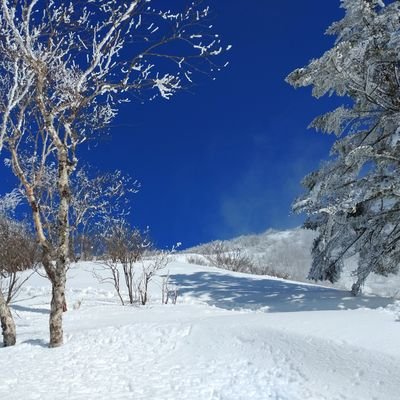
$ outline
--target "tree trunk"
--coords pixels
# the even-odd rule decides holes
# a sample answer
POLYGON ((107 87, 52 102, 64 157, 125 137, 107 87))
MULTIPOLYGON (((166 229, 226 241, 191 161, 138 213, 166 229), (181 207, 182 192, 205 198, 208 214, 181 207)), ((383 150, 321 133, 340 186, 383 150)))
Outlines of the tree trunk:
POLYGON ((60 202, 58 216, 58 242, 56 266, 54 275, 51 280, 52 284, 52 292, 51 309, 49 322, 50 330, 50 347, 57 347, 63 345, 63 328, 62 323, 63 317, 63 313, 66 304, 65 299, 65 293, 66 273, 69 255, 69 235, 70 231, 69 226, 69 207, 70 201, 69 172, 67 152, 64 150, 59 151, 58 178, 58 188, 60 196, 60 202))
POLYGON ((4 347, 13 346, 16 342, 16 330, 15 323, 8 304, 6 302, 2 292, 0 291, 0 318, 2 330, 3 339, 4 347))
MULTIPOLYGON (((51 308, 49 321, 50 335, 50 342, 49 347, 60 347, 63 343, 63 315, 65 300, 65 269, 63 275, 61 272, 62 266, 61 269, 55 274, 54 281, 52 281, 52 291, 51 308)), ((60 268, 57 264, 57 270, 60 268)))
POLYGON ((361 290, 367 278, 371 271, 369 270, 371 269, 365 269, 357 273, 357 281, 353 284, 351 289, 351 293, 353 296, 357 296, 361 294, 361 290))

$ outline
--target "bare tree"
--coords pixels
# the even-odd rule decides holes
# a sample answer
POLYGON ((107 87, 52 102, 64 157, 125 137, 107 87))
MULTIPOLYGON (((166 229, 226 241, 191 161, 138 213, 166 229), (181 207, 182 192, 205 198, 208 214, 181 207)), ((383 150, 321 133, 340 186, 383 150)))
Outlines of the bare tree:
POLYGON ((163 277, 162 282, 162 287, 161 285, 162 293, 162 304, 167 304, 170 300, 172 304, 176 304, 178 296, 178 290, 176 286, 171 284, 169 272, 163 277))
POLYGON ((131 228, 125 220, 118 220, 112 222, 104 234, 104 246, 106 251, 100 264, 105 274, 96 273, 96 275, 99 281, 112 283, 123 306, 125 302, 122 295, 122 288, 125 287, 128 293, 129 303, 133 304, 137 302, 138 292, 138 286, 135 280, 135 273, 137 269, 137 262, 142 259, 146 251, 150 249, 153 245, 149 235, 148 229, 142 232, 136 228, 131 228))
POLYGON ((140 184, 118 170, 112 172, 100 173, 94 173, 87 167, 78 170, 76 174, 72 179, 70 223, 71 235, 71 248, 73 252, 77 251, 80 257, 84 259, 87 257, 90 250, 86 239, 90 232, 94 230, 96 224, 103 225, 110 215, 117 219, 126 217, 130 211, 128 195, 137 193, 140 187, 140 184), (78 236, 80 240, 76 240, 78 236))
MULTIPOLYGON (((96 278, 103 283, 111 283, 116 291, 122 305, 126 304, 123 294, 125 288, 127 292, 129 305, 138 303, 142 305, 148 304, 149 296, 149 284, 159 272, 165 268, 171 260, 171 256, 175 251, 175 246, 170 250, 156 250, 150 237, 148 228, 142 232, 136 228, 131 228, 124 219, 112 222, 105 234, 104 239, 106 252, 103 257, 103 260, 99 262, 99 269, 95 274, 96 278)), ((168 278, 163 280, 161 289, 164 304, 164 299, 168 302, 168 278)), ((172 289, 169 294, 172 302, 176 296, 172 296, 172 289)))
POLYGON ((71 189, 71 177, 76 170, 78 162, 77 149, 96 130, 106 128, 116 115, 119 104, 131 99, 143 100, 159 96, 168 99, 181 89, 192 84, 195 73, 208 73, 220 68, 210 60, 224 51, 217 35, 213 34, 207 21, 209 7, 201 8, 201 1, 192 2, 184 11, 165 11, 152 8, 149 0, 134 0, 123 2, 112 0, 93 0, 89 2, 54 0, 30 0, 22 1, 0 0, 0 71, 2 78, 0 85, 0 149, 5 148, 9 153, 14 174, 18 177, 31 208, 37 238, 42 250, 42 262, 52 286, 52 295, 50 317, 50 348, 63 344, 62 321, 66 275, 69 253, 71 189), (51 162, 57 167, 56 181, 59 200, 57 206, 57 222, 54 245, 46 228, 37 191, 42 182, 44 171, 51 162))
MULTIPOLYGON (((111 215, 113 219, 125 218, 130 212, 128 195, 139 192, 140 184, 118 170, 111 172, 95 172, 88 166, 77 169, 75 174, 71 176, 70 186, 71 190, 70 197, 69 225, 70 233, 70 257, 73 259, 89 257, 91 244, 88 240, 94 240, 97 225, 104 226, 108 221, 111 215)), ((53 248, 57 238, 57 213, 59 202, 59 195, 57 185, 57 170, 53 164, 43 171, 41 182, 36 191, 40 204, 40 208, 46 229, 50 236, 53 248)))
POLYGON ((4 346, 11 346, 15 344, 16 340, 16 329, 12 314, 9 305, 12 300, 17 294, 21 287, 28 277, 22 278, 20 273, 25 270, 34 268, 37 261, 38 249, 35 240, 25 224, 15 221, 4 215, 0 215, 0 316, 4 346))
MULTIPOLYGON (((149 285, 153 278, 171 262, 170 255, 175 251, 174 247, 171 251, 167 250, 153 250, 150 255, 147 259, 142 259, 141 264, 141 273, 139 279, 137 283, 137 289, 139 297, 139 301, 141 305, 146 305, 149 299, 149 285)), ((164 281, 161 288, 162 292, 162 296, 164 297, 164 292, 168 285, 168 281, 164 281)))
POLYGON ((125 301, 123 295, 123 288, 121 278, 120 264, 118 262, 108 258, 104 258, 101 262, 98 263, 98 267, 93 272, 94 277, 102 284, 111 284, 114 288, 117 295, 120 301, 123 306, 125 305, 125 301))

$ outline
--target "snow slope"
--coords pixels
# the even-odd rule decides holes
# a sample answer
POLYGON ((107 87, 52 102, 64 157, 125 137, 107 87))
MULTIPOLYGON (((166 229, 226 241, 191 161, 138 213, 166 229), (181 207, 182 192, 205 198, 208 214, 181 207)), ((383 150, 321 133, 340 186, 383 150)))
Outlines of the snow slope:
POLYGON ((65 345, 57 349, 47 349, 48 302, 50 291, 47 281, 38 276, 32 278, 13 306, 18 326, 18 343, 14 348, 0 348, 0 400, 59 399, 84 400, 143 399, 150 400, 246 400, 251 399, 270 400, 351 400, 394 400, 400 397, 400 324, 397 320, 400 312, 400 304, 386 298, 372 297, 351 298, 343 291, 276 279, 229 272, 207 267, 194 266, 179 261, 180 257, 167 267, 180 293, 177 305, 161 305, 157 281, 152 288, 152 304, 144 307, 121 307, 110 287, 99 285, 91 273, 97 264, 87 263, 76 264, 69 272, 67 297, 70 310, 65 315, 65 345), (82 302, 79 309, 72 309, 78 301, 82 302))
MULTIPOLYGON (((265 270, 267 275, 271 270, 281 275, 289 276, 293 280, 301 282, 308 282, 307 277, 312 262, 311 255, 311 250, 313 241, 316 236, 315 232, 299 228, 280 231, 271 229, 261 234, 244 235, 224 242, 228 248, 240 249, 246 254, 250 255, 260 270, 265 270)), ((370 274, 363 288, 364 293, 390 297, 395 297, 400 299, 400 274, 387 277, 380 276, 375 274, 370 274)), ((345 261, 345 267, 340 280, 336 284, 332 285, 328 282, 320 282, 325 286, 349 290, 356 279, 351 274, 357 268, 356 256, 345 261)), ((202 254, 209 244, 204 244, 187 250, 187 253, 202 254)))

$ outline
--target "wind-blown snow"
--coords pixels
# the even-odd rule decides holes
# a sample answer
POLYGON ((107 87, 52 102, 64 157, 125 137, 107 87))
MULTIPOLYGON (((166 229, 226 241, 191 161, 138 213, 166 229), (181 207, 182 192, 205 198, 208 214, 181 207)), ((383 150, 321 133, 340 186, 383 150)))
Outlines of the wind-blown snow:
POLYGON ((13 307, 18 329, 18 341, 15 347, 0 349, 0 399, 81 400, 145 399, 152 400, 254 400, 344 400, 396 400, 400 391, 400 322, 397 321, 400 305, 387 298, 371 297, 354 298, 339 290, 191 265, 179 261, 181 255, 169 267, 169 272, 180 293, 177 305, 161 305, 158 283, 153 284, 151 305, 144 307, 121 307, 111 287, 98 285, 91 272, 97 264, 81 263, 73 266, 69 273, 67 296, 70 311, 65 314, 65 345, 56 349, 47 349, 48 303, 51 288, 46 280, 37 276, 30 280, 13 307), (78 310, 72 308, 79 300, 82 304, 78 310))

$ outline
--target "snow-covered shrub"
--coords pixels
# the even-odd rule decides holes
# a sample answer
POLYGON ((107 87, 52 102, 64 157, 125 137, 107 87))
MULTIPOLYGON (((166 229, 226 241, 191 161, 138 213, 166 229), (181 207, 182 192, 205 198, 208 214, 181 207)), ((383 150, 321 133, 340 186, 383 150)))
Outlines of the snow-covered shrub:
MULTIPOLYGON (((171 251, 167 250, 157 250, 152 252, 151 256, 147 259, 141 261, 140 274, 136 284, 137 291, 138 295, 138 299, 141 305, 147 304, 149 297, 149 284, 153 278, 157 275, 158 272, 166 268, 170 261, 170 257, 171 251)), ((162 293, 164 298, 164 290, 167 290, 163 284, 162 286, 162 293)), ((165 284, 167 287, 168 283, 166 280, 165 284)), ((168 298, 168 292, 167 295, 168 298)))
MULTIPOLYGON (((137 272, 137 263, 142 259, 144 255, 152 246, 152 241, 150 240, 148 230, 142 232, 136 228, 132 228, 123 220, 117 220, 110 226, 104 235, 105 254, 101 263, 103 268, 107 273, 105 278, 102 273, 96 275, 99 281, 108 282, 112 283, 122 304, 126 304, 121 291, 126 288, 128 295, 130 305, 131 304, 137 303, 141 296, 139 290, 139 285, 135 280, 135 275, 137 272)), ((141 274, 146 276, 151 273, 151 268, 143 266, 141 274)), ((144 282, 140 285, 140 290, 143 291, 144 282)))
POLYGON ((22 279, 20 273, 23 271, 35 268, 37 264, 39 255, 38 247, 34 238, 28 227, 22 223, 0 214, 0 290, 5 297, 7 304, 9 304, 19 291, 26 278, 22 279))
POLYGON ((186 257, 186 261, 190 264, 192 264, 202 266, 209 266, 210 264, 205 257, 200 255, 193 254, 186 257))
POLYGON ((267 275, 287 279, 302 281, 307 281, 307 276, 311 263, 311 247, 316 234, 310 230, 296 228, 291 230, 279 231, 269 229, 265 233, 241 236, 227 241, 200 245, 187 250, 187 261, 200 265, 200 259, 206 259, 210 266, 209 258, 217 259, 221 260, 222 256, 227 254, 234 255, 233 249, 236 249, 236 253, 246 256, 251 261, 252 267, 239 271, 260 275, 267 275))
POLYGON ((231 248, 221 241, 217 241, 208 245, 203 248, 203 255, 209 262, 212 266, 225 269, 236 272, 242 272, 251 273, 255 270, 255 266, 253 258, 248 254, 240 248, 231 248))
MULTIPOLYGON (((144 305, 149 301, 149 285, 156 275, 168 265, 171 260, 171 256, 175 251, 175 246, 170 250, 163 250, 155 249, 148 230, 141 231, 136 228, 132 228, 123 220, 119 220, 109 227, 108 231, 104 235, 105 254, 99 262, 100 271, 95 272, 95 276, 100 282, 112 284, 123 306, 127 303, 123 295, 126 291, 128 295, 128 303, 144 305)), ((164 285, 160 290, 165 291, 164 285)))
POLYGON ((167 304, 170 300, 172 304, 176 304, 178 296, 178 290, 176 286, 171 284, 169 272, 164 278, 163 276, 161 288, 162 286, 162 304, 167 304))
POLYGON ((291 279, 291 275, 287 271, 281 270, 283 269, 278 267, 276 268, 272 267, 274 266, 263 264, 259 259, 258 261, 258 265, 256 265, 252 271, 252 274, 259 275, 265 275, 277 278, 286 279, 291 279))
POLYGON ((2 330, 4 346, 13 346, 16 342, 16 330, 14 321, 10 310, 9 305, 27 278, 21 278, 20 272, 34 268, 37 261, 37 245, 28 228, 25 224, 15 221, 4 215, 0 215, 0 318, 2 330))

